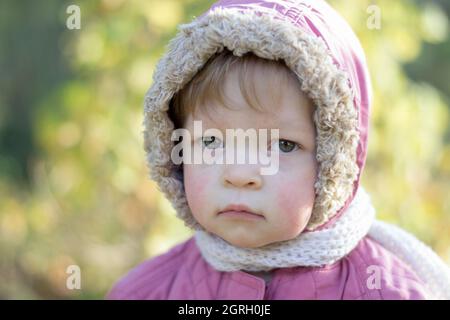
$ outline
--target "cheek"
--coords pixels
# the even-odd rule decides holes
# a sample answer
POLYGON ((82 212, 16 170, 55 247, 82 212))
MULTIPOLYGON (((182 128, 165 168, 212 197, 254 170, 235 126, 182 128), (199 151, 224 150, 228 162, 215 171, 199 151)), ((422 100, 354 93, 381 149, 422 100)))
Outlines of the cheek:
POLYGON ((312 176, 305 177, 304 175, 291 175, 281 180, 280 184, 277 189, 277 210, 283 218, 282 221, 289 225, 294 229, 302 228, 307 222, 309 220, 314 203, 315 198, 314 189, 314 177, 312 176))
POLYGON ((201 212, 201 208, 204 207, 204 204, 207 200, 210 197, 206 194, 209 189, 210 180, 206 174, 200 174, 196 168, 190 165, 184 165, 184 184, 186 195, 187 200, 190 208, 194 215, 197 213, 201 212))

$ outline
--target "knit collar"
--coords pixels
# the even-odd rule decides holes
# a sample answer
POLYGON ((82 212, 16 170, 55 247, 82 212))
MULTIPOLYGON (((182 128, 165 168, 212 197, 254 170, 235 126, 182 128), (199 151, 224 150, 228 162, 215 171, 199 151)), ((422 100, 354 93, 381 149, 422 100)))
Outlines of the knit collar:
POLYGON ((367 234, 375 218, 375 211, 368 195, 361 186, 354 199, 343 215, 331 226, 325 229, 302 233, 297 237, 291 240, 275 243, 259 248, 240 248, 232 245, 214 234, 204 231, 197 231, 195 237, 197 245, 204 259, 218 271, 235 271, 239 270, 258 271, 265 271, 278 268, 301 266, 322 266, 331 264, 341 259, 353 250, 361 239, 367 234))

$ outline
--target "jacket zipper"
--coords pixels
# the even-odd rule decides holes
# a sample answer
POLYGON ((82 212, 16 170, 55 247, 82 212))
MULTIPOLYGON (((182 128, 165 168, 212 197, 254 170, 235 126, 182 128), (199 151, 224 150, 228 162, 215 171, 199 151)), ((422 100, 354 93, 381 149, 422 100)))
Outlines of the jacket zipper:
POLYGON ((270 287, 266 282, 265 284, 265 288, 263 300, 269 300, 269 293, 270 287))

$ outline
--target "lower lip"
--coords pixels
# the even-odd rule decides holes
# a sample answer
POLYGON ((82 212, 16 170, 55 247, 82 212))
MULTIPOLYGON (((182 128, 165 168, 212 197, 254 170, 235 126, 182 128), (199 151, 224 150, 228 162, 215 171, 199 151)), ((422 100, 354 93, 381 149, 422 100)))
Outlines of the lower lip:
POLYGON ((260 215, 255 214, 243 211, 226 211, 219 213, 220 216, 224 216, 226 217, 243 219, 254 220, 259 220, 264 219, 264 217, 260 215))

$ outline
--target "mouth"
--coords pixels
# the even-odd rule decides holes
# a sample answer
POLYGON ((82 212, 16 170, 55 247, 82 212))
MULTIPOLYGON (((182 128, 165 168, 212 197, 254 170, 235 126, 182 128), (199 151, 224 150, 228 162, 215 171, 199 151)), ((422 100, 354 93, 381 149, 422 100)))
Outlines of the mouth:
POLYGON ((217 214, 220 216, 232 218, 257 220, 264 219, 265 219, 264 215, 261 214, 256 212, 250 208, 244 205, 229 205, 222 210, 217 214))

